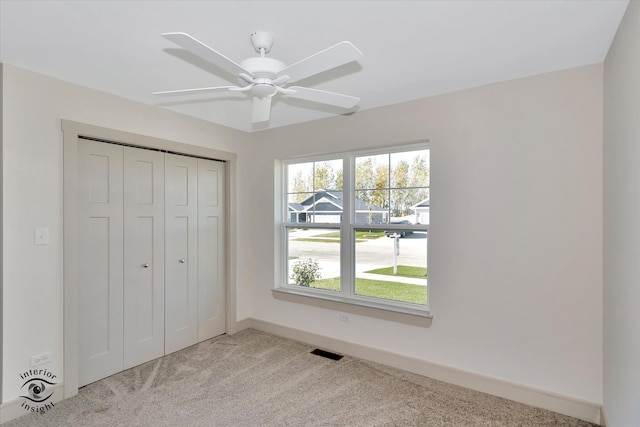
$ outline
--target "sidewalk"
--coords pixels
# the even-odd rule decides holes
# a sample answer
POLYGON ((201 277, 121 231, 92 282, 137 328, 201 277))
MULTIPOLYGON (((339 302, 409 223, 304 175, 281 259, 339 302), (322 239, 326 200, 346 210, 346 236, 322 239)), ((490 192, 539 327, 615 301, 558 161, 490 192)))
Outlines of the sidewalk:
MULTIPOLYGON (((374 280, 400 283, 427 286, 427 278, 411 278, 399 276, 388 275, 369 273, 363 272, 365 271, 374 269, 380 267, 375 265, 359 264, 356 273, 356 277, 359 278, 374 280)), ((319 261, 322 273, 322 278, 339 277, 340 273, 339 263, 328 261, 319 261)))
POLYGON ((365 273, 361 272, 356 275, 357 278, 369 279, 373 280, 394 282, 398 283, 413 284, 418 285, 427 286, 427 282, 426 277, 424 279, 416 278, 411 278, 399 276, 385 275, 379 274, 365 273))

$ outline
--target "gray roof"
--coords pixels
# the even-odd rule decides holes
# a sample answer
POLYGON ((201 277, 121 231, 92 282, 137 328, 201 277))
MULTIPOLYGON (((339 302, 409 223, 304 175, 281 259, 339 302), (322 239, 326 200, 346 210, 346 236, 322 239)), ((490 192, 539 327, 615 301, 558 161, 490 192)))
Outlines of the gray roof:
MULTIPOLYGON (((318 205, 318 204, 322 205, 321 211, 337 211, 342 212, 344 203, 342 191, 326 190, 319 190, 300 202, 301 203, 289 203, 289 208, 297 211, 310 210, 314 204, 318 205), (302 209, 297 209, 299 205, 302 209), (332 204, 335 208, 331 209, 332 204)), ((359 198, 355 198, 356 211, 370 210, 373 211, 381 211, 386 212, 386 209, 380 207, 374 204, 368 204, 359 198)))
POLYGON ((299 203, 291 202, 287 204, 289 205, 288 206, 289 210, 297 212, 304 211, 304 206, 299 203))
POLYGON ((412 208, 417 208, 430 207, 430 199, 428 198, 412 206, 412 208))

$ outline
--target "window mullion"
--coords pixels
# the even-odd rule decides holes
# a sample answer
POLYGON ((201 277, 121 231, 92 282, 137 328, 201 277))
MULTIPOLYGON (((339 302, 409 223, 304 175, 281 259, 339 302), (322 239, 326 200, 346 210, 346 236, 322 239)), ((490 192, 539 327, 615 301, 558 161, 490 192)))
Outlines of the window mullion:
POLYGON ((354 295, 354 284, 355 272, 352 270, 355 262, 354 234, 352 225, 354 222, 354 182, 353 165, 354 161, 352 156, 345 156, 343 159, 343 214, 341 224, 341 264, 340 268, 341 274, 341 295, 350 297, 354 295))
POLYGON ((289 252, 288 233, 287 223, 292 219, 289 216, 288 204, 289 196, 289 184, 288 163, 284 162, 281 166, 283 179, 279 186, 282 197, 282 202, 280 208, 280 213, 282 221, 280 229, 280 241, 278 242, 283 254, 282 259, 279 260, 278 266, 279 270, 276 271, 276 277, 281 285, 286 285, 288 282, 288 267, 289 263, 288 256, 289 252))

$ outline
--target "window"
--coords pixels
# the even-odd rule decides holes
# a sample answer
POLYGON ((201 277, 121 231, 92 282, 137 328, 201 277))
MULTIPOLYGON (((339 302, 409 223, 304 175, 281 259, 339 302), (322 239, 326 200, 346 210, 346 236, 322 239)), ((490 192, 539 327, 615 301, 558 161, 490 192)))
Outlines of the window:
POLYGON ((390 149, 344 153, 337 155, 283 161, 283 219, 280 231, 283 243, 281 289, 292 290, 308 295, 399 311, 408 310, 428 311, 427 262, 430 198, 430 151, 426 143, 390 149))

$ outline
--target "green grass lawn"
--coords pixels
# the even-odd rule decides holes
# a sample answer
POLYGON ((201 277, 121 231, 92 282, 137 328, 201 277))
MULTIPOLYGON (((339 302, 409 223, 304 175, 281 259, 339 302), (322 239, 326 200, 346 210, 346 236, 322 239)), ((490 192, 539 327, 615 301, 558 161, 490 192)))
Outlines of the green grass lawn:
POLYGON ((340 243, 339 239, 323 238, 317 238, 309 237, 307 238, 300 238, 294 239, 295 241, 304 242, 311 242, 330 243, 340 243))
POLYGON ((381 237, 385 237, 385 232, 382 230, 356 230, 356 238, 369 239, 376 239, 381 237))
POLYGON ((317 235, 317 237, 334 238, 340 239, 340 232, 329 232, 331 233, 326 233, 317 235))
MULTIPOLYGON (((357 278, 356 281, 356 293, 359 295, 419 304, 426 305, 427 301, 427 290, 426 286, 417 285, 357 278)), ((340 285, 339 278, 331 278, 327 279, 321 279, 311 283, 311 287, 336 291, 340 290, 340 285)))
MULTIPOLYGON (((425 278, 427 273, 427 269, 422 267, 407 266, 401 265, 397 265, 397 276, 412 278, 425 278)), ((389 275, 393 276, 393 266, 387 267, 366 271, 366 273, 389 275)))

